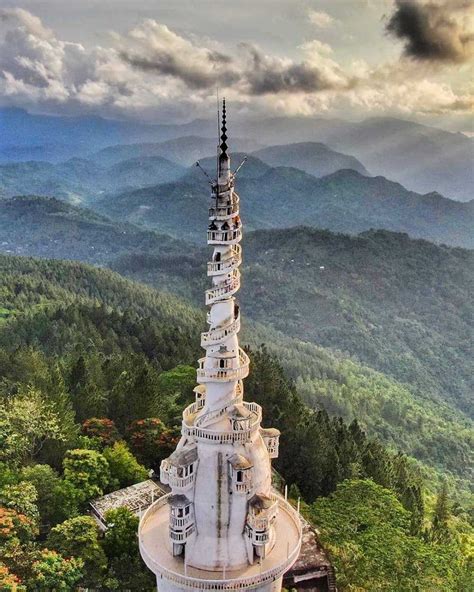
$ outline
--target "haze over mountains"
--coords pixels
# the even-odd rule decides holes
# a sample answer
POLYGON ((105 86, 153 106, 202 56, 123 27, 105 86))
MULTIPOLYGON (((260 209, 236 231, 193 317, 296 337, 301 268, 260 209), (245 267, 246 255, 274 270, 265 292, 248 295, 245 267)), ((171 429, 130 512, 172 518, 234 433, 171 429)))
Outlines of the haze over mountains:
MULTIPOLYGON (((422 193, 437 191, 449 198, 465 201, 471 200, 474 181, 472 161, 474 141, 461 133, 453 133, 407 121, 391 118, 372 118, 357 123, 337 119, 299 118, 280 118, 230 122, 246 146, 233 145, 234 150, 252 151, 264 146, 304 142, 322 142, 331 149, 358 159, 371 175, 381 175, 405 185, 408 189, 422 193)), ((74 156, 87 157, 101 149, 114 144, 153 143, 190 136, 208 138, 213 151, 203 150, 199 157, 208 156, 214 153, 215 139, 215 121, 196 120, 186 124, 150 125, 126 121, 116 121, 93 117, 55 117, 29 114, 23 110, 3 108, 0 112, 2 134, 0 138, 0 161, 50 160, 55 161, 65 160, 74 156)))
MULTIPOLYGON (((381 177, 367 177, 353 170, 344 169, 318 179, 295 168, 278 167, 274 168, 253 157, 249 157, 239 176, 239 192, 246 198, 242 200, 241 209, 247 228, 283 228, 302 224, 341 232, 356 233, 373 228, 384 228, 408 233, 412 236, 459 246, 473 247, 474 202, 464 204, 446 199, 437 193, 422 195, 407 191, 404 187, 381 177)), ((129 221, 177 237, 182 233, 181 223, 184 211, 192 222, 186 230, 187 239, 202 242, 202 230, 207 224, 208 190, 207 180, 198 169, 192 169, 178 181, 104 197, 93 205, 98 211, 116 219, 129 221)), ((201 165, 211 173, 214 159, 202 159, 201 165)), ((235 161, 239 162, 243 155, 235 154, 235 161)))

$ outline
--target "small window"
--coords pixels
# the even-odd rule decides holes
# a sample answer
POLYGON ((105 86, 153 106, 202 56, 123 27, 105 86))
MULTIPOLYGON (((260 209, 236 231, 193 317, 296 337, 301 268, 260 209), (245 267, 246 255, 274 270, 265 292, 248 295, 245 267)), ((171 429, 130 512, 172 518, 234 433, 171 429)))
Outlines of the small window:
POLYGON ((242 483, 243 481, 243 472, 242 470, 238 470, 236 474, 236 480, 238 483, 242 483))
POLYGON ((219 363, 220 364, 220 368, 225 368, 225 359, 221 359, 219 363))
POLYGON ((185 515, 189 515, 190 511, 190 507, 188 505, 185 509, 185 515))

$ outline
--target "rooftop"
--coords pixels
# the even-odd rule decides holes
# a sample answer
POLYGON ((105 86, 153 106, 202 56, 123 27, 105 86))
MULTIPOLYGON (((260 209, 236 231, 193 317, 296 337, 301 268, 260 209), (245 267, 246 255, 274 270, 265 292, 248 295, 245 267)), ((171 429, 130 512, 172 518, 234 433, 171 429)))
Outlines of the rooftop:
POLYGON ((94 516, 104 528, 106 524, 105 515, 109 510, 124 507, 130 509, 134 514, 139 515, 143 512, 155 501, 160 498, 168 492, 169 488, 150 479, 116 491, 103 496, 94 500, 90 503, 91 509, 94 516))
POLYGON ((168 522, 169 518, 168 495, 153 504, 141 519, 139 530, 139 541, 141 554, 145 562, 153 572, 159 574, 181 587, 193 590, 239 590, 258 586, 263 583, 274 581, 284 573, 294 562, 299 553, 301 540, 301 525, 300 520, 294 509, 282 498, 278 498, 279 510, 278 518, 275 523, 276 541, 272 551, 259 563, 240 569, 230 571, 225 574, 221 571, 208 571, 187 566, 181 557, 174 557, 169 549, 168 522))

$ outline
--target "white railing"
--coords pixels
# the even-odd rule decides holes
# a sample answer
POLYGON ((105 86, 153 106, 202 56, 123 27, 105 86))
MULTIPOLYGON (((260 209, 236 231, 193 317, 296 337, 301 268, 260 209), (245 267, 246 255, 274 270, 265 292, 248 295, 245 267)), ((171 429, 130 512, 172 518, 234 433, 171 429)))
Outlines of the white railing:
POLYGON ((205 297, 206 295, 206 305, 211 304, 221 299, 231 295, 238 291, 240 287, 240 273, 238 269, 232 271, 231 275, 214 287, 210 289, 206 290, 205 297))
POLYGON ((194 525, 190 526, 192 527, 187 528, 185 532, 178 532, 174 531, 170 526, 169 535, 170 533, 170 539, 174 542, 186 542, 186 541, 190 535, 194 533, 196 529, 194 525))
POLYGON ((228 272, 237 267, 242 263, 241 249, 240 245, 233 245, 232 248, 230 257, 228 257, 220 261, 211 261, 207 263, 207 274, 210 276, 216 275, 228 272))
POLYGON ((199 361, 200 366, 197 370, 197 378, 198 382, 219 381, 234 381, 241 380, 247 376, 249 372, 249 359, 246 353, 241 348, 239 351, 239 366, 235 368, 221 368, 217 367, 209 368, 205 368, 204 365, 206 358, 201 358, 199 361))
POLYGON ((171 514, 170 515, 170 527, 173 528, 183 528, 193 523, 194 519, 193 515, 189 514, 188 516, 182 517, 176 517, 171 514))
POLYGON ((208 230, 207 235, 207 240, 208 244, 231 244, 236 243, 240 241, 242 237, 242 230, 240 226, 237 228, 223 231, 219 230, 208 230))
POLYGON ((218 444, 235 443, 246 443, 250 442, 253 434, 259 429, 262 416, 261 408, 258 404, 250 402, 243 402, 243 404, 253 415, 250 420, 250 424, 247 429, 226 431, 220 432, 196 426, 194 422, 194 416, 196 412, 195 402, 188 406, 183 412, 182 435, 186 437, 191 437, 200 440, 204 440, 210 443, 218 444))
POLYGON ((222 417, 230 406, 240 402, 240 396, 236 396, 236 397, 227 403, 223 407, 210 411, 209 411, 198 417, 194 423, 195 427, 203 427, 203 424, 214 420, 215 419, 222 417))
POLYGON ((168 503, 169 494, 150 506, 143 516, 139 528, 139 546, 142 557, 149 569, 159 576, 179 586, 192 590, 244 590, 250 588, 256 588, 279 579, 295 562, 300 552, 302 535, 302 524, 298 513, 282 498, 278 498, 279 507, 292 518, 300 536, 294 549, 289 549, 286 557, 282 559, 280 563, 272 568, 253 576, 212 580, 184 575, 184 561, 183 564, 183 573, 178 573, 166 568, 150 555, 145 546, 142 533, 143 525, 164 505, 168 503))
POLYGON ((226 202, 222 203, 223 200, 219 200, 221 203, 218 202, 217 206, 212 206, 209 210, 209 218, 212 219, 222 220, 230 218, 238 214, 239 210, 239 204, 240 200, 238 196, 234 193, 231 199, 226 200, 226 202))
POLYGON ((212 329, 210 331, 201 333, 201 347, 205 348, 207 346, 217 344, 236 334, 240 331, 240 313, 236 319, 229 324, 225 326, 212 329))

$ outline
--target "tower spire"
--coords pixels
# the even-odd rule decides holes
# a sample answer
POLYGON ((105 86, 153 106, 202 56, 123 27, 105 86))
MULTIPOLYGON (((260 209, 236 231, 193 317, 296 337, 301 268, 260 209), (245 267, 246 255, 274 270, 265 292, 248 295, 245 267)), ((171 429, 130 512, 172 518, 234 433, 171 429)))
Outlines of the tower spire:
POLYGON ((222 116, 221 137, 220 135, 221 144, 220 142, 221 155, 228 156, 227 153, 228 148, 227 141, 228 137, 226 131, 227 133, 226 120, 226 105, 224 97, 222 108, 222 116))

